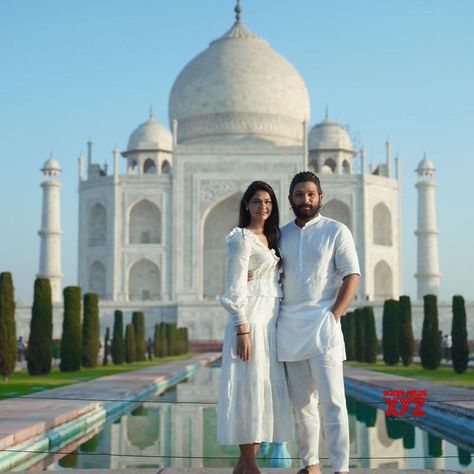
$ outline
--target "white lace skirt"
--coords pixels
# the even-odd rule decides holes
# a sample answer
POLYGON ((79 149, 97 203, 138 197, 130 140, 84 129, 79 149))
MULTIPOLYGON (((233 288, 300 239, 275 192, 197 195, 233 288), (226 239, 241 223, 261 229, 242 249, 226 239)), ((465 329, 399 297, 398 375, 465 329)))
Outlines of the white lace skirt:
POLYGON ((223 347, 221 381, 217 409, 217 439, 222 444, 245 444, 263 442, 279 442, 288 441, 293 438, 293 420, 283 363, 278 362, 276 347, 276 323, 279 301, 277 297, 248 297, 247 317, 249 324, 252 343, 252 353, 249 361, 243 362, 236 354, 236 329, 230 324, 226 325, 223 347))

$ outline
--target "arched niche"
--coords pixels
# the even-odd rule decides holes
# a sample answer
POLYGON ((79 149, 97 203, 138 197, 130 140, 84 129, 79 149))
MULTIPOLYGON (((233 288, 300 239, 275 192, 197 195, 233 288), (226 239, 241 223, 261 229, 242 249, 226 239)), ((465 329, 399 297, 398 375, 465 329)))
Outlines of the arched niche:
POLYGON ((171 166, 169 161, 168 160, 164 160, 162 163, 161 168, 161 174, 170 174, 171 170, 171 166))
POLYGON ((332 158, 328 158, 327 160, 326 158, 324 165, 329 166, 327 167, 331 168, 332 172, 335 173, 336 171, 337 166, 336 161, 332 158))
POLYGON ((130 213, 129 230, 129 242, 132 244, 156 244, 161 242, 161 213, 158 207, 153 203, 148 200, 144 199, 133 206, 130 213))
POLYGON ((341 201, 337 199, 332 199, 325 204, 323 200, 323 206, 321 209, 321 214, 325 216, 336 220, 345 224, 352 232, 352 222, 351 211, 348 205, 341 201))
POLYGON ((392 224, 391 213, 387 206, 381 202, 374 207, 373 212, 373 243, 377 245, 392 246, 392 224))
POLYGON ((159 300, 161 293, 161 284, 160 269, 156 264, 145 258, 143 258, 132 265, 129 272, 129 301, 155 300, 159 300))
POLYGON ((99 261, 94 261, 89 268, 89 287, 90 291, 96 293, 100 296, 105 296, 106 290, 106 269, 104 265, 99 261))
POLYGON ((203 298, 213 299, 222 294, 225 290, 227 275, 227 253, 224 238, 238 223, 239 204, 242 196, 239 192, 220 202, 213 207, 208 214, 204 222, 203 243, 203 298))
POLYGON ((347 159, 342 162, 342 173, 345 174, 349 174, 351 173, 351 169, 350 164, 347 159))
POLYGON ((139 174, 138 173, 138 164, 136 160, 134 159, 129 159, 128 162, 127 170, 128 174, 133 175, 139 174))
POLYGON ((143 166, 143 173, 146 174, 156 174, 157 170, 155 162, 152 158, 147 158, 144 163, 143 166))
POLYGON ((90 247, 93 247, 106 245, 106 241, 107 215, 105 207, 101 203, 97 203, 92 206, 89 212, 88 221, 88 243, 90 247))
POLYGON ((393 297, 393 278, 392 271, 390 267, 386 261, 382 260, 375 265, 374 272, 374 299, 379 300, 384 300, 389 299, 393 297))

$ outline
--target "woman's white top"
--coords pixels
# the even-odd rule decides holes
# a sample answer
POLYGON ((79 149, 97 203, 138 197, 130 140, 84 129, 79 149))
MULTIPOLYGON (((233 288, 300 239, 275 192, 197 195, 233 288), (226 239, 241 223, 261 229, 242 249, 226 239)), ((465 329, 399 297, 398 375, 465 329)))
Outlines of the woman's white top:
POLYGON ((221 303, 232 319, 234 326, 246 323, 247 297, 254 296, 282 297, 282 292, 279 282, 280 274, 276 265, 279 259, 274 250, 268 249, 251 230, 235 227, 227 236, 225 240, 228 250, 227 290, 221 298, 221 303), (252 280, 248 281, 248 270, 253 272, 252 280))

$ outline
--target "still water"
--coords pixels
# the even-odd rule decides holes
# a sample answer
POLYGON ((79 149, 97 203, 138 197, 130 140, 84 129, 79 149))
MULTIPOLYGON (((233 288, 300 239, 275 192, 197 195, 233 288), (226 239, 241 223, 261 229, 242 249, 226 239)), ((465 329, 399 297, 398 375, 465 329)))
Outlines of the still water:
MULTIPOLYGON (((47 467, 48 470, 62 470, 70 468, 91 469, 159 468, 164 467, 232 467, 238 455, 238 447, 220 446, 216 440, 216 414, 215 407, 220 375, 220 367, 206 367, 199 370, 195 375, 152 400, 145 402, 139 407, 115 420, 107 422, 100 433, 79 446, 76 450, 47 467)), ((376 409, 348 398, 348 405, 351 441, 351 468, 430 469, 448 469, 469 470, 474 469, 472 455, 450 443, 409 424, 393 419, 387 419, 383 410, 376 409)), ((294 442, 284 446, 267 444, 259 454, 261 467, 300 467, 298 449, 294 442), (279 459, 283 450, 291 459, 279 459)), ((321 464, 329 467, 323 440, 321 446, 321 464)))

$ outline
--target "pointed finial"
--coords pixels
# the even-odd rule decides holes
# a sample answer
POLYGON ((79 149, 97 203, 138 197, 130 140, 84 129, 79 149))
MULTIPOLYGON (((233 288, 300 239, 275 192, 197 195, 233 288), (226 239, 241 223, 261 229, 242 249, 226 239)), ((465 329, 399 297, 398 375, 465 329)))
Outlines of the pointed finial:
POLYGON ((237 3, 234 9, 235 13, 236 13, 235 18, 237 23, 241 22, 240 21, 240 17, 242 10, 242 8, 240 4, 240 0, 237 0, 237 3))
POLYGON ((325 119, 326 121, 329 120, 329 112, 328 105, 326 105, 325 114, 325 119))
POLYGON ((150 103, 149 110, 149 118, 153 118, 153 107, 150 103))

